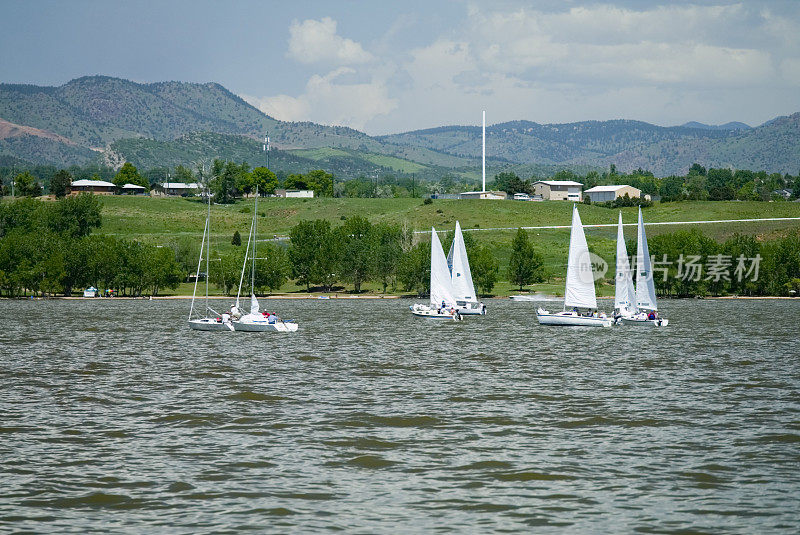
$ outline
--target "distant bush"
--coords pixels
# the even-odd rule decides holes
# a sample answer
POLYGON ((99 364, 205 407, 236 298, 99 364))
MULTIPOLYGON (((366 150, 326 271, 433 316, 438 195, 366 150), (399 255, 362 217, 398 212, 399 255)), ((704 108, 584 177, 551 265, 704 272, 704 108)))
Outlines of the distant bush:
POLYGON ((429 205, 433 203, 433 199, 429 198, 425 198, 423 202, 423 205, 429 205))

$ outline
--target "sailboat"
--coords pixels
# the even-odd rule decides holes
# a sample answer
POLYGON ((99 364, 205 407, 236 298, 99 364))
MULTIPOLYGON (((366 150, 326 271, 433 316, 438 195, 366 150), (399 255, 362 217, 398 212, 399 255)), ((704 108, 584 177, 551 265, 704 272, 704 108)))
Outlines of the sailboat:
POLYGON ((615 285, 615 295, 614 318, 618 323, 623 316, 632 316, 636 310, 636 298, 627 251, 625 243, 622 221, 622 214, 620 210, 619 216, 617 234, 616 268, 615 285))
POLYGON ((564 311, 556 313, 552 313, 542 308, 537 309, 537 319, 541 325, 585 326, 610 327, 613 321, 603 313, 598 314, 591 258, 577 208, 574 204, 570 240, 567 273, 565 289, 564 311), (572 311, 566 311, 567 307, 572 307, 572 311))
POLYGON ((450 272, 453 291, 457 309, 461 315, 486 315, 486 306, 478 301, 476 295, 463 236, 459 222, 456 220, 455 234, 447 258, 447 262, 450 272))
POLYGON ((431 230, 431 258, 430 281, 430 300, 428 305, 416 304, 409 307, 415 316, 445 320, 462 320, 461 315, 456 307, 456 301, 452 285, 451 275, 441 243, 434 228, 431 230))
POLYGON ((642 216, 641 207, 639 207, 638 216, 637 248, 636 265, 636 288, 635 292, 636 310, 635 314, 627 315, 623 314, 621 321, 623 325, 668 326, 668 320, 658 316, 658 309, 656 301, 655 290, 650 255, 642 216))
POLYGON ((210 202, 211 196, 209 191, 206 191, 208 203, 207 213, 196 274, 194 287, 188 322, 190 328, 194 330, 211 331, 221 331, 234 330, 231 320, 230 315, 226 313, 220 314, 213 310, 209 305, 208 297, 209 273, 209 261, 211 241, 210 239, 211 233, 210 202), (195 305, 197 286, 200 274, 204 250, 206 263, 205 280, 205 309, 202 313, 195 309, 195 305))
POLYGON ((276 315, 260 311, 260 305, 255 295, 255 273, 257 225, 258 209, 258 188, 256 188, 256 195, 253 219, 251 226, 237 295, 236 304, 231 309, 234 327, 237 331, 254 332, 274 331, 289 332, 297 331, 298 323, 291 321, 284 321, 276 315), (243 280, 246 269, 251 242, 252 244, 251 271, 251 284, 250 309, 248 313, 240 314, 240 299, 243 280))

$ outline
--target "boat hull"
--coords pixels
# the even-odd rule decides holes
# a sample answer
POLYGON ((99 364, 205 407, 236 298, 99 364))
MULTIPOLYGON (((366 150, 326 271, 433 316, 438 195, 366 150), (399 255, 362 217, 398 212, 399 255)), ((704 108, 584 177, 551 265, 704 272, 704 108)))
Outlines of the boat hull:
POLYGON ((409 307, 413 315, 419 317, 438 320, 461 321, 462 319, 460 311, 454 314, 446 313, 439 313, 437 309, 432 309, 422 305, 415 305, 409 307))
POLYGON ((213 318, 204 318, 200 319, 195 319, 189 320, 189 326, 192 330, 207 331, 230 331, 234 330, 232 325, 229 323, 224 323, 213 318))
POLYGON ((251 332, 267 332, 271 331, 286 332, 293 332, 298 330, 298 324, 290 321, 279 321, 271 323, 261 315, 257 315, 253 318, 247 315, 232 323, 236 331, 251 332))
POLYGON ((564 326, 608 327, 611 327, 613 320, 607 317, 592 317, 582 316, 569 312, 553 313, 540 309, 537 312, 537 317, 539 324, 543 325, 564 326))
POLYGON ((462 306, 457 307, 458 312, 462 315, 486 315, 486 306, 480 303, 473 307, 467 306, 460 307, 462 306))
POLYGON ((665 318, 659 318, 651 320, 644 318, 636 318, 620 317, 619 323, 623 325, 631 325, 647 327, 664 327, 668 325, 669 321, 665 318))

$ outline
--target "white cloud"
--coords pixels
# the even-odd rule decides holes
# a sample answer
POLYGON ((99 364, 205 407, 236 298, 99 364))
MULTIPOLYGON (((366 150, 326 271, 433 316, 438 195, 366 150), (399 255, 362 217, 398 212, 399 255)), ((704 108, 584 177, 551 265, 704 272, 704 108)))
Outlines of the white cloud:
POLYGON ((324 75, 313 75, 307 82, 304 93, 296 97, 285 95, 260 98, 244 97, 252 104, 265 113, 279 120, 292 121, 312 121, 328 125, 347 126, 361 130, 375 117, 389 113, 397 107, 397 101, 389 97, 385 83, 377 79, 360 83, 342 83, 341 78, 356 72, 350 67, 341 67, 324 75))
POLYGON ((293 21, 289 29, 290 33, 288 56, 302 63, 310 64, 317 63, 331 63, 339 65, 348 65, 365 63, 374 59, 372 55, 363 49, 362 45, 352 40, 337 35, 337 21, 325 16, 320 20, 308 19, 301 22, 293 21))

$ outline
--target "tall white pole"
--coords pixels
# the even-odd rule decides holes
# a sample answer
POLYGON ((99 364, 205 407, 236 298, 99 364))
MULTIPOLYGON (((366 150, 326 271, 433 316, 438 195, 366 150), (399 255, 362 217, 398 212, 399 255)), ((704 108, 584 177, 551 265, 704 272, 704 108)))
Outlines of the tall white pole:
POLYGON ((486 145, 486 140, 485 129, 486 125, 485 116, 485 110, 483 111, 482 132, 482 191, 485 192, 486 190, 486 171, 485 167, 486 145))

